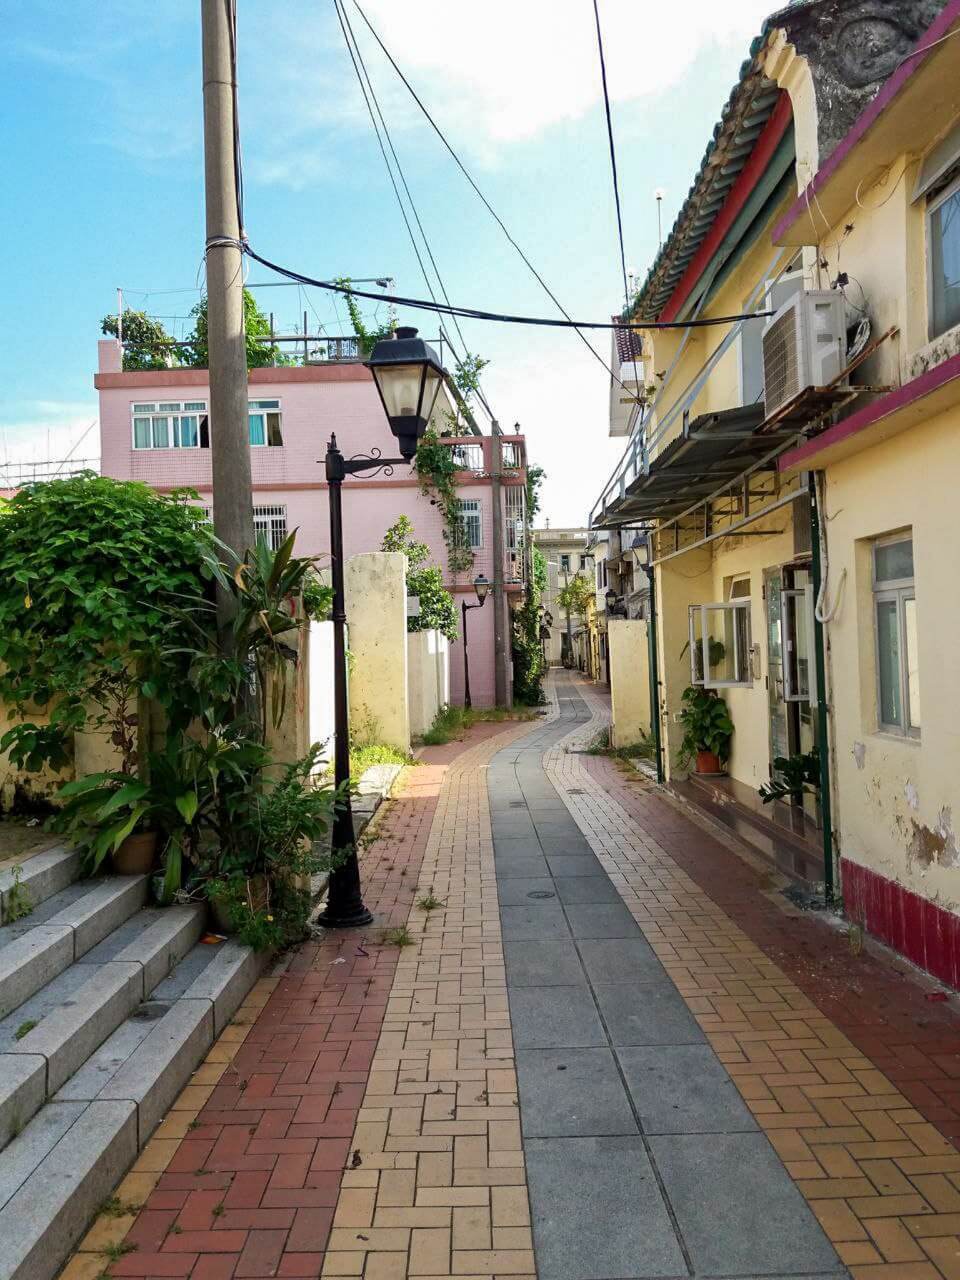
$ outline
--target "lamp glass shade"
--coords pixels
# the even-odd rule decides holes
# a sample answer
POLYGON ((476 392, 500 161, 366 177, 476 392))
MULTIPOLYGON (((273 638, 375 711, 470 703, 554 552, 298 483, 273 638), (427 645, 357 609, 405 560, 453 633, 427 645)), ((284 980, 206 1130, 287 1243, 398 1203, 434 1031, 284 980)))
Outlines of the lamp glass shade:
POLYGON ((433 349, 416 336, 416 329, 398 328, 392 337, 377 343, 366 365, 372 372, 385 413, 404 457, 412 457, 416 450, 416 442, 424 433, 431 417, 443 378, 443 370, 433 349))
POLYGON ((605 595, 605 601, 607 609, 610 610, 615 604, 617 600, 617 595, 612 589, 608 589, 605 595))
POLYGON ((474 587, 478 601, 482 606, 487 596, 491 583, 485 576, 481 574, 474 581, 474 587))

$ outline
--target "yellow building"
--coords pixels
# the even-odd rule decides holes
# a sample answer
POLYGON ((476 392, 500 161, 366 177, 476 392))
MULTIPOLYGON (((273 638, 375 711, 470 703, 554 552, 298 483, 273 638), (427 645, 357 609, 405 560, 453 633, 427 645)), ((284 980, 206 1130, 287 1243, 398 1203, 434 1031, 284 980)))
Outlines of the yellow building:
POLYGON ((655 678, 650 691, 665 776, 687 797, 710 807, 791 874, 841 890, 847 914, 944 980, 960 984, 960 849, 952 815, 960 813, 960 674, 948 656, 960 621, 959 577, 952 550, 960 488, 960 0, 905 0, 896 6, 840 0, 805 0, 773 16, 753 46, 680 215, 625 319, 634 323, 629 351, 614 339, 621 394, 611 395, 611 433, 628 435, 625 456, 592 512, 593 526, 647 528, 654 575, 655 678), (724 697, 734 725, 725 777, 686 776, 677 759, 684 727, 676 718, 691 683, 724 697), (766 806, 758 795, 785 756, 806 787, 766 806))

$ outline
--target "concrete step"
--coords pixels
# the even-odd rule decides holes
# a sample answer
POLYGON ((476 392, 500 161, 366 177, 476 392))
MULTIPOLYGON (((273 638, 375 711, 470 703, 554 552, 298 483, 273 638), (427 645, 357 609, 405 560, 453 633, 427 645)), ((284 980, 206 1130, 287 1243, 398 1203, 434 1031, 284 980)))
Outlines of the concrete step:
MULTIPOLYGON (((40 1105, 58 1091, 194 946, 203 928, 205 913, 201 906, 148 909, 119 920, 118 926, 0 1020, 0 1149, 30 1119, 40 1105)), ((101 931, 91 905, 83 897, 59 914, 82 925, 72 936, 86 944, 101 931)), ((107 881, 94 892, 109 914, 123 898, 106 892, 113 887, 107 881)), ((125 908, 134 902, 131 893, 140 877, 119 882, 127 897, 125 908)), ((52 955, 49 950, 30 952, 25 961, 52 955)), ((32 936, 28 934, 9 945, 15 951, 32 936)), ((50 924, 38 928, 50 932, 50 924)))
POLYGON ((46 898, 27 916, 0 927, 0 1019, 11 1012, 75 961, 82 957, 131 917, 146 902, 147 878, 142 876, 108 878, 72 883, 46 898))
MULTIPOLYGON (((0 1280, 51 1280, 132 1161, 259 976, 264 959, 232 940, 213 945, 196 943, 40 1109, 0 1155, 0 1280)), ((124 966, 132 944, 118 945, 101 969, 124 966)), ((0 1057, 0 1080, 6 1073, 0 1057)))
POLYGON ((13 891, 18 882, 20 894, 26 894, 33 908, 77 880, 80 872, 80 856, 78 850, 63 846, 56 846, 40 853, 34 854, 23 862, 19 877, 12 867, 0 872, 0 922, 6 921, 13 891))

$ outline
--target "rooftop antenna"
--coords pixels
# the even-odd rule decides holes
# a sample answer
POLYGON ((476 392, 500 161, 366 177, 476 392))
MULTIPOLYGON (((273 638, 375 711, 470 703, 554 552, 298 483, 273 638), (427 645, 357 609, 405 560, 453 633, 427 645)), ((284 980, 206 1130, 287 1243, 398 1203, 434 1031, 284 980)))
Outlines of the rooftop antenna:
POLYGON ((657 204, 658 238, 658 248, 662 248, 663 243, 662 222, 662 204, 665 193, 664 188, 658 188, 654 191, 657 204))

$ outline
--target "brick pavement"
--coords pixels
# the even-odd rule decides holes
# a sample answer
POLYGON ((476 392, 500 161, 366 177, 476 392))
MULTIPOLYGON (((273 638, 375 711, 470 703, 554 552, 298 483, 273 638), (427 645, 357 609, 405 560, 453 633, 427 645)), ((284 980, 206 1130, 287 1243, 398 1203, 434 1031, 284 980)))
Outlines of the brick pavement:
MULTIPOLYGON (((612 762, 565 751, 588 744, 608 718, 606 700, 584 682, 576 686, 590 708, 592 718, 545 755, 545 769, 732 1077, 855 1280, 956 1280, 960 1275, 960 1156, 946 1136, 920 1114, 906 1095, 766 953, 671 854, 703 847, 711 838, 642 782, 643 801, 630 803, 612 762)), ((715 841, 710 853, 729 871, 733 857, 715 841)), ((947 1053, 956 1054, 956 1035, 943 1038, 947 1053)))

